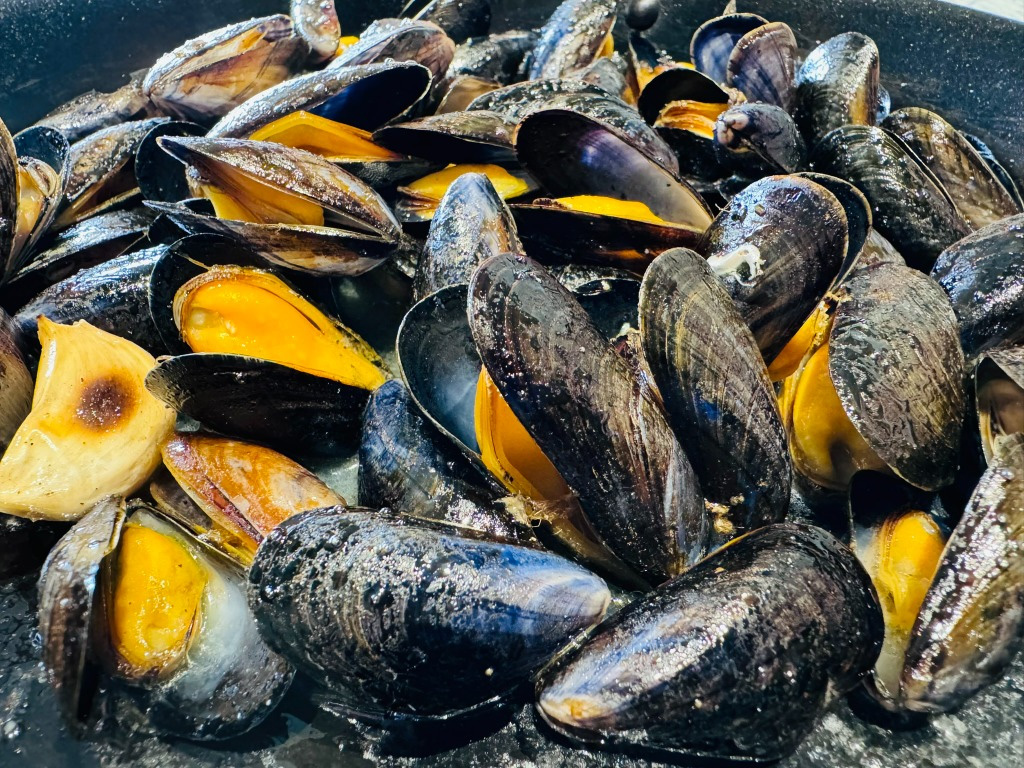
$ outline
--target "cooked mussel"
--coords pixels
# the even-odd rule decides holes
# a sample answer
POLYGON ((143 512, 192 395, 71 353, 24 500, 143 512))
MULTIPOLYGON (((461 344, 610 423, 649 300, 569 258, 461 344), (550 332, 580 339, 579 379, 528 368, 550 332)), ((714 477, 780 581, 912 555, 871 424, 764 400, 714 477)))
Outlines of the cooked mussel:
POLYGON ((366 510, 338 508, 311 511, 292 518, 274 530, 261 546, 249 573, 249 600, 264 639, 326 688, 334 706, 375 720, 447 718, 494 702, 514 689, 577 634, 601 620, 611 596, 600 578, 567 560, 542 551, 459 536, 450 529, 366 510))
POLYGON ((297 71, 305 55, 305 45, 294 32, 292 20, 288 16, 274 15, 245 21, 212 31, 189 41, 159 58, 150 69, 142 83, 143 94, 163 113, 186 120, 211 122, 258 93, 285 80, 297 71))
POLYGON ((753 29, 739 38, 730 54, 726 67, 726 83, 742 92, 750 101, 775 105, 790 113, 796 104, 795 63, 797 56, 797 42, 791 28, 783 22, 769 22, 753 29))
POLYGON ((491 7, 490 0, 429 0, 418 17, 434 23, 441 27, 455 43, 460 44, 470 38, 488 34, 491 22, 491 7))
POLYGON ((391 61, 400 62, 410 61, 420 64, 429 70, 434 81, 440 80, 445 74, 454 54, 455 44, 438 25, 430 21, 403 19, 390 19, 384 18, 370 23, 352 46, 346 48, 329 64, 329 69, 333 69, 391 61))
POLYGON ((512 200, 536 191, 537 183, 529 174, 517 169, 510 169, 491 163, 470 163, 452 165, 406 184, 398 188, 399 197, 395 207, 396 216, 405 223, 420 223, 432 221, 441 201, 456 180, 467 174, 478 174, 486 177, 501 200, 512 200))
POLYGON ((871 38, 857 32, 848 32, 829 39, 812 50, 802 65, 797 80, 800 122, 808 141, 812 145, 832 131, 846 125, 875 126, 877 121, 879 97, 879 54, 877 46, 871 38))
POLYGON ((479 263, 489 256, 521 250, 515 223, 511 213, 486 176, 475 173, 467 173, 454 180, 441 200, 431 223, 428 235, 418 262, 414 287, 414 297, 418 300, 446 286, 467 283, 473 271, 479 263))
POLYGON ((760 526, 783 520, 789 503, 791 470, 786 437, 775 393, 755 341, 731 299, 704 259, 687 249, 673 249, 662 254, 647 268, 641 288, 639 317, 644 353, 677 439, 687 452, 712 514, 712 548, 760 526))
POLYGON ((909 265, 925 271, 930 270, 941 251, 970 233, 971 229, 940 182, 901 140, 880 128, 863 125, 846 125, 826 135, 812 152, 811 162, 815 169, 850 181, 864 193, 874 209, 874 225, 901 253, 909 265))
POLYGON ((142 72, 134 74, 128 83, 112 92, 89 91, 57 107, 35 123, 33 127, 47 127, 58 131, 72 144, 99 130, 141 117, 150 109, 150 101, 142 92, 142 81, 146 74, 142 72))
POLYGON ((611 0, 564 0, 541 29, 539 41, 529 56, 525 66, 528 78, 532 80, 561 78, 589 64, 597 57, 610 54, 613 47, 611 32, 616 18, 617 4, 611 0))
POLYGON ((377 130, 373 136, 375 142, 393 151, 437 162, 461 164, 514 163, 513 134, 515 126, 506 122, 500 114, 484 110, 474 110, 438 114, 403 123, 392 124, 377 130))
MULTIPOLYGON (((346 426, 357 420, 370 391, 390 377, 383 362, 362 338, 328 315, 276 275, 253 267, 218 263, 215 239, 183 242, 170 251, 154 273, 150 300, 156 322, 171 349, 194 352, 163 360, 147 378, 147 386, 156 396, 217 432, 264 443, 300 455, 332 455, 344 441, 346 426)), ((239 261, 236 255, 224 254, 222 260, 239 261)))
POLYGON ((764 761, 777 760, 792 752, 833 698, 852 688, 874 661, 882 641, 882 618, 870 581, 849 550, 819 528, 781 523, 758 530, 717 551, 685 573, 635 601, 599 626, 585 643, 558 658, 539 678, 536 707, 545 721, 559 733, 588 744, 638 747, 709 758, 764 761))
POLYGON ((948 293, 959 323, 961 343, 967 359, 972 360, 983 351, 1004 344, 1016 344, 1024 339, 1024 230, 1024 213, 992 224, 953 244, 940 254, 930 274, 948 293))
POLYGON ((738 42, 748 33, 766 24, 767 19, 752 13, 728 13, 704 22, 694 33, 690 42, 690 57, 696 69, 718 83, 726 83, 729 60, 738 42))
POLYGON ((493 481, 483 476, 421 413, 402 382, 393 380, 384 384, 373 393, 364 415, 362 438, 360 446, 358 483, 360 504, 385 507, 411 517, 444 521, 479 533, 488 539, 535 547, 537 541, 522 503, 496 492, 493 481))
POLYGON ((400 226, 380 196, 365 183, 315 154, 269 142, 234 139, 163 137, 158 141, 164 149, 197 172, 201 176, 200 191, 213 202, 215 216, 198 215, 182 205, 149 204, 186 229, 223 234, 251 247, 270 263, 292 269, 329 274, 359 274, 377 265, 397 249, 402 241, 400 226))
MULTIPOLYGON (((548 273, 532 260, 504 255, 488 259, 477 270, 470 285, 469 323, 488 378, 487 387, 491 385, 579 500, 586 516, 605 545, 622 560, 656 584, 680 572, 704 555, 709 526, 695 474, 650 391, 642 387, 631 368, 595 328, 581 305, 548 273)), ((481 390, 478 386, 477 405, 479 413, 481 390)))
POLYGON ((290 79, 251 98, 231 111, 209 130, 209 137, 246 138, 262 127, 295 112, 306 111, 336 122, 371 131, 405 112, 427 93, 432 76, 426 68, 414 62, 388 62, 347 67, 332 67, 290 79))
POLYGON ((257 445, 201 434, 178 432, 163 442, 160 448, 163 464, 181 488, 205 515, 208 524, 194 527, 191 519, 177 519, 180 524, 193 528, 194 534, 245 566, 250 564, 258 546, 272 529, 289 517, 300 512, 325 506, 343 505, 346 501, 302 466, 274 451, 257 445))
POLYGON ((1024 635, 1024 443, 1024 435, 1015 434, 997 441, 992 459, 947 544, 913 630, 902 675, 900 693, 908 709, 923 712, 947 712, 957 708, 985 686, 998 679, 1021 646, 1024 635))
POLYGON ((537 32, 515 30, 479 38, 472 38, 457 47, 441 88, 445 94, 439 109, 439 113, 463 110, 478 96, 517 81, 524 58, 537 43, 537 32))
POLYGON ((63 228, 88 217, 123 205, 138 197, 134 166, 137 149, 150 130, 168 118, 153 118, 118 124, 98 131, 71 145, 70 152, 70 173, 65 190, 64 202, 54 224, 55 228, 63 228))
POLYGON ((291 0, 289 12, 297 34, 309 47, 311 60, 323 61, 331 58, 337 54, 341 37, 341 29, 334 0, 291 0))
POLYGON ((935 175, 949 194, 961 214, 973 229, 980 229, 999 220, 1023 212, 1018 203, 984 160, 961 133, 938 114, 922 108, 905 108, 892 113, 883 122, 883 126, 902 139, 915 154, 935 175))
POLYGON ((838 492, 846 489, 854 473, 863 468, 891 472, 919 488, 934 491, 952 482, 956 467, 961 426, 964 413, 964 361, 950 304, 934 281, 907 267, 885 264, 856 272, 831 294, 835 306, 820 312, 818 330, 796 373, 784 382, 781 398, 795 470, 809 484, 838 492))
POLYGON ((289 666, 262 643, 245 602, 244 578, 238 569, 203 549, 193 538, 143 505, 134 504, 129 514, 119 498, 101 501, 59 541, 45 564, 40 578, 40 623, 44 666, 56 691, 62 716, 77 731, 90 709, 81 684, 86 667, 94 658, 108 675, 123 684, 157 729, 171 735, 195 740, 224 739, 242 734, 262 721, 285 693, 294 674, 289 666))
POLYGON ((751 330, 765 360, 770 364, 797 332, 838 276, 847 254, 849 230, 845 209, 834 195, 818 183, 798 176, 772 176, 755 182, 736 195, 720 213, 704 234, 699 249, 706 257, 711 268, 724 284, 751 330))
POLYGON ((773 105, 756 103, 745 103, 730 107, 719 114, 714 126, 714 136, 720 156, 724 151, 730 164, 739 166, 749 175, 752 166, 762 165, 775 173, 794 173, 807 164, 807 148, 792 118, 781 108, 773 105))

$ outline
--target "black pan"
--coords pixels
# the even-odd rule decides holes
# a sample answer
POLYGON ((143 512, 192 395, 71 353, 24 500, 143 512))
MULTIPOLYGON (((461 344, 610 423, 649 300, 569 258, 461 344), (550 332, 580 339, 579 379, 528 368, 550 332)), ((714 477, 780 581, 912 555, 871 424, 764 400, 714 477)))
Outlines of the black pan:
MULTIPOLYGON (((644 759, 573 750, 537 730, 528 704, 516 706, 490 720, 443 731, 387 733, 326 715, 311 703, 309 688, 299 682, 276 713, 246 738, 213 747, 164 741, 138 731, 120 710, 107 713, 105 728, 85 742, 72 741, 57 718, 54 700, 39 670, 33 578, 0 583, 0 767, 44 768, 79 766, 393 766, 608 766, 638 768, 652 764, 644 759)), ((934 107, 958 125, 985 139, 1018 179, 1024 181, 1024 24, 958 8, 933 0, 763 0, 738 3, 739 8, 791 23, 805 48, 842 31, 857 30, 874 37, 880 49, 885 83, 896 105, 919 104, 934 107)), ((13 131, 24 127, 60 103, 90 88, 110 90, 125 82, 129 72, 148 66, 157 56, 198 33, 251 16, 286 10, 286 3, 274 0, 0 0, 0 114, 13 131)), ((978 696, 959 713, 938 718, 921 730, 894 733, 857 720, 845 703, 837 704, 784 767, 950 765, 1003 766, 1024 764, 1024 664, 1018 659, 1006 678, 978 696)), ((661 18, 650 34, 669 50, 682 53, 696 24, 718 13, 726 0, 664 0, 661 18)), ((493 0, 496 29, 538 25, 549 14, 557 0, 493 0)), ((357 32, 369 19, 396 13, 401 0, 337 0, 344 31, 357 32)))

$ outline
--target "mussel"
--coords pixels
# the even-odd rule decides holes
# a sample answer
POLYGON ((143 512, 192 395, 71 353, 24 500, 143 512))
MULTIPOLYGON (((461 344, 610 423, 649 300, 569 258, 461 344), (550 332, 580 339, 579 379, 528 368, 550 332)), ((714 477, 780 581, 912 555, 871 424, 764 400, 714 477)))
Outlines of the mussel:
POLYGON ((616 19, 617 4, 609 0, 564 0, 541 29, 539 41, 527 59, 525 67, 529 80, 557 79, 592 62, 595 58, 610 53, 612 48, 611 31, 616 19))
POLYGON ((295 32, 308 45, 311 58, 320 61, 330 59, 338 53, 341 36, 341 29, 334 0, 290 0, 290 16, 295 27, 295 32))
POLYGON ((272 532, 263 543, 249 572, 249 601, 265 640, 326 687, 333 706, 375 720, 444 719, 494 703, 528 678, 575 635, 601 620, 611 598, 603 581, 581 567, 547 552, 460 536, 450 528, 359 509, 329 508, 294 516, 272 532))
POLYGON ((1019 432, 1024 434, 1024 347, 999 347, 982 354, 975 369, 975 398, 978 424, 982 447, 986 461, 992 461, 999 440, 1019 432))
POLYGON ((82 678, 94 660, 136 700, 156 729, 169 735, 198 740, 227 739, 245 732, 261 722, 275 707, 291 683, 294 671, 262 643, 245 601, 244 578, 239 569, 203 547, 182 530, 139 503, 126 510, 123 500, 107 499, 96 505, 60 540, 45 563, 40 579, 40 624, 44 666, 56 691, 61 713, 73 729, 80 732, 90 706, 82 678))
POLYGON ((955 318, 946 297, 931 279, 907 267, 884 264, 857 272, 835 289, 827 307, 820 312, 813 338, 795 374, 784 382, 781 397, 795 471, 810 486, 844 492, 856 471, 870 469, 891 472, 919 488, 933 491, 951 483, 957 466, 959 440, 964 413, 964 360, 957 336, 955 318))
POLYGON ((541 674, 537 689, 537 709, 546 722, 559 733, 587 744, 640 747, 687 756, 763 761, 777 760, 792 752, 833 698, 852 688, 876 658, 882 640, 882 617, 870 581, 849 550, 819 528, 781 523, 758 530, 717 551, 685 573, 635 601, 598 627, 585 643, 563 655, 541 674))
POLYGON ((847 125, 876 126, 879 97, 879 52, 874 40, 860 33, 848 32, 829 39, 812 50, 802 65, 798 77, 799 116, 808 142, 812 144, 834 130, 847 125))

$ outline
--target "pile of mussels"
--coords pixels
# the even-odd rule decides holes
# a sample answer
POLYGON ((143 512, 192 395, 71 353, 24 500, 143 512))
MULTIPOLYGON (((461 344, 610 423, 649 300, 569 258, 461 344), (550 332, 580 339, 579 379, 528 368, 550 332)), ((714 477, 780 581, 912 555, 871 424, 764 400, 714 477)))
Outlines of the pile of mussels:
POLYGON ((15 136, 0 129, 0 241, 3 313, 0 356, 0 572, 42 567, 39 608, 44 663, 69 727, 82 734, 96 721, 96 682, 142 710, 157 731, 190 739, 232 738, 260 723, 300 672, 321 688, 328 707, 377 722, 446 720, 489 709, 532 690, 540 719, 573 742, 767 761, 791 752, 834 698, 851 693, 865 715, 898 727, 956 708, 1003 672, 1024 634, 1024 346, 1024 221, 1020 191, 984 144, 923 107, 890 111, 873 40, 849 31, 802 55, 788 25, 730 11, 696 30, 687 62, 668 57, 644 36, 659 14, 657 2, 633 0, 614 44, 615 0, 565 0, 541 29, 490 34, 487 0, 430 3, 417 18, 377 20, 356 37, 342 37, 332 3, 314 0, 189 40, 115 93, 86 93, 15 136), (357 310, 371 328, 397 298, 404 314, 390 365, 338 317, 357 310), (358 507, 302 466, 349 457, 358 444, 358 507), (786 521, 793 487, 813 512, 811 522, 786 521))

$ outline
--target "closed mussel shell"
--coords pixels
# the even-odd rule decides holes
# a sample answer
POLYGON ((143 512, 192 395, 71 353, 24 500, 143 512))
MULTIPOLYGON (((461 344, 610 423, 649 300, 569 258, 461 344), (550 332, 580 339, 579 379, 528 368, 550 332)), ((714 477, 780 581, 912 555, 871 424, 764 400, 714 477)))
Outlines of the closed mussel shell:
POLYGON ((1018 432, 1024 433, 1024 346, 995 348, 981 356, 975 368, 975 400, 979 431, 983 450, 986 461, 991 461, 998 440, 1018 432))
POLYGON ((981 352, 1003 344, 1014 344, 1024 340, 1024 213, 995 223, 953 244, 939 255, 931 274, 948 293, 958 320, 962 347, 968 360, 972 360, 981 352))
POLYGON ((511 84, 482 94, 473 100, 465 109, 470 110, 489 110, 501 115, 507 122, 517 124, 529 113, 542 107, 543 103, 557 96, 577 94, 588 94, 592 96, 602 96, 606 98, 610 96, 598 86, 591 83, 587 83, 577 77, 560 79, 529 81, 511 84))
POLYGON ((610 0, 563 0, 540 31, 539 41, 527 59, 526 72, 530 80, 561 78, 579 68, 586 66, 599 56, 609 37, 616 18, 617 3, 610 0))
POLYGON ((328 69, 334 69, 385 62, 414 62, 428 69, 434 82, 443 77, 454 55, 455 44, 440 26, 430 21, 420 20, 382 18, 372 22, 364 29, 356 43, 346 49, 329 64, 328 69))
POLYGON ((875 42, 861 33, 849 32, 834 37, 817 46, 806 58, 798 75, 799 118, 809 144, 813 144, 831 131, 846 125, 859 125, 872 126, 876 124, 879 99, 879 53, 875 42))
POLYGON ((493 112, 482 110, 444 113, 383 127, 374 133, 374 142, 398 152, 444 163, 514 163, 513 134, 515 126, 506 122, 503 117, 493 112))
POLYGON ((852 688, 872 664, 882 642, 882 618, 870 581, 849 550, 819 528, 783 523, 758 530, 717 551, 690 570, 635 601, 598 627, 585 644, 560 657, 541 676, 537 690, 537 708, 547 724, 575 741, 722 759, 772 761, 790 754, 835 696, 852 688))
POLYGON ((879 128, 848 124, 827 134, 813 151, 811 161, 814 169, 848 180, 864 193, 874 209, 874 226, 899 250, 909 265, 925 271, 930 270, 941 251, 970 233, 970 228, 937 178, 915 156, 900 139, 879 128))
POLYGON ((489 259, 478 268, 471 283, 469 305, 470 327, 482 361, 505 402, 580 500, 584 513, 607 548, 655 584, 679 572, 703 556, 708 536, 708 523, 697 479, 650 390, 643 388, 632 370, 594 326, 583 307, 548 273, 532 260, 504 255, 489 259))
POLYGON ((1020 213, 1022 209, 982 157, 959 131, 938 114, 922 108, 905 108, 892 113, 883 121, 883 126, 901 138, 936 176, 953 200, 964 219, 975 229, 979 229, 1006 217, 1020 213))
POLYGON ((451 529, 359 509, 329 508, 300 514, 277 528, 263 543, 249 572, 249 601, 265 639, 328 690, 332 704, 354 714, 379 720, 447 718, 492 703, 520 684, 574 636, 602 619, 610 598, 605 583, 576 564, 541 551, 459 536, 451 529))
POLYGON ((751 530, 783 519, 789 503, 791 469, 786 437, 775 393, 754 338, 728 295, 703 258, 691 251, 676 248, 658 256, 645 273, 640 296, 640 325, 645 357, 652 371, 675 434, 687 452, 712 512, 712 548, 751 530))
POLYGON ((1019 649, 1024 638, 1024 436, 1018 433, 1002 439, 995 447, 993 459, 974 492, 943 553, 943 557, 912 632, 901 682, 901 694, 909 709, 924 712, 947 712, 957 708, 983 687, 998 679, 1019 649))
POLYGON ((797 56, 797 42, 791 28, 783 22, 771 22, 762 25, 744 35, 738 40, 729 57, 726 76, 728 84, 744 93, 750 101, 776 105, 789 112, 793 111, 796 102, 795 63, 797 56))
POLYGON ((521 249, 512 213, 484 174, 468 173, 456 178, 442 199, 431 222, 429 232, 417 265, 414 294, 418 300, 446 286, 468 282, 476 266, 487 257, 508 252, 519 252, 521 249))

